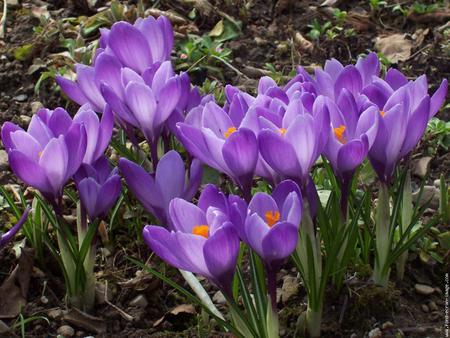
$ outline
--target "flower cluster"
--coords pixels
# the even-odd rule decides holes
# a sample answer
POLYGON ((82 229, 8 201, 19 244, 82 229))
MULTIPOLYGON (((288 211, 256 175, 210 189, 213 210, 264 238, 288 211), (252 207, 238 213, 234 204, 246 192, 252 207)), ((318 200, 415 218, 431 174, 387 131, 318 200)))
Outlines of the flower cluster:
MULTIPOLYGON (((222 290, 229 299, 233 298, 232 285, 242 241, 262 261, 268 280, 267 289, 275 308, 274 278, 282 263, 301 245, 303 218, 315 218, 318 195, 310 172, 321 155, 330 163, 340 187, 342 213, 346 218, 349 188, 357 168, 368 158, 382 183, 391 184, 397 164, 409 155, 421 138, 429 119, 435 115, 445 99, 448 84, 445 79, 433 95, 429 94, 425 75, 411 82, 396 69, 390 69, 382 76, 377 55, 373 53, 358 59, 355 65, 344 65, 332 58, 312 76, 299 66, 296 76, 283 87, 268 77, 261 77, 255 96, 230 85, 225 86, 225 104, 221 107, 210 94, 202 97, 197 88, 193 88, 186 73, 176 74, 170 60, 174 37, 170 21, 162 16, 136 20, 134 25, 124 22, 115 23, 110 30, 101 30, 100 47, 94 56, 92 65, 76 65, 76 81, 58 76, 57 81, 67 96, 82 106, 73 118, 62 108, 40 110, 32 118, 27 131, 9 122, 3 125, 1 135, 13 171, 22 181, 38 190, 54 207, 56 213, 61 213, 63 190, 72 178, 75 182, 81 205, 91 221, 105 219, 122 191, 119 168, 129 189, 158 224, 145 226, 143 236, 146 243, 157 255, 172 266, 204 276, 222 290), (123 129, 135 148, 137 156, 118 160, 118 168, 113 168, 105 154, 113 134, 114 122, 123 129), (241 190, 241 196, 222 192, 217 186, 209 184, 201 188, 204 164, 229 177, 241 190), (253 193, 255 178, 269 182, 269 191, 253 193), (186 167, 182 156, 173 149, 177 139, 184 147, 191 164, 186 167), (143 135, 149 146, 148 153, 138 145, 143 135), (197 204, 190 203, 200 190, 197 204), (148 169, 149 157, 154 171, 148 169)), ((26 218, 26 213, 17 226, 1 238, 1 246, 15 233, 26 218)), ((314 238, 314 231, 307 233, 316 244, 315 255, 320 254, 320 242, 314 238)))

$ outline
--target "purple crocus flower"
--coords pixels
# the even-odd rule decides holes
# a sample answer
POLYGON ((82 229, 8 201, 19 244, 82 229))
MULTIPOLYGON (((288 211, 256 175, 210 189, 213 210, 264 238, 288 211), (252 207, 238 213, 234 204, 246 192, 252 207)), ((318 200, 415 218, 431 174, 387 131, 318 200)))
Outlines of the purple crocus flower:
POLYGON ((246 243, 258 254, 265 263, 273 269, 278 268, 280 263, 292 253, 296 247, 298 236, 298 229, 302 214, 302 200, 300 190, 297 184, 291 180, 284 180, 274 190, 272 196, 268 194, 260 192, 256 193, 249 204, 246 220, 242 228, 237 228, 240 237, 246 243))
POLYGON ((327 60, 323 70, 316 68, 315 71, 315 79, 309 78, 314 85, 317 95, 323 95, 335 101, 339 98, 341 92, 344 88, 357 97, 366 86, 370 85, 380 72, 380 63, 376 53, 372 52, 365 57, 359 58, 356 65, 348 65, 344 67, 340 62, 335 59, 327 60))
POLYGON ((83 124, 66 119, 65 114, 68 114, 61 108, 57 108, 49 117, 47 121, 38 114, 33 116, 27 131, 9 122, 4 123, 1 130, 3 144, 8 153, 9 163, 13 171, 22 181, 38 190, 48 199, 53 202, 61 197, 62 189, 68 180, 79 168, 85 155, 86 149, 86 133, 83 124))
POLYGON ((311 168, 323 150, 328 138, 330 125, 330 119, 328 111, 323 103, 324 97, 318 97, 314 102, 311 113, 304 109, 303 103, 299 99, 291 101, 287 110, 280 124, 276 124, 264 117, 260 117, 260 121, 264 123, 266 127, 259 133, 258 138, 259 149, 261 154, 264 159, 273 170, 283 177, 292 179, 297 182, 303 190, 307 186, 309 179, 309 173, 311 168))
POLYGON ((116 70, 127 67, 141 74, 148 68, 154 65, 170 59, 170 54, 173 47, 173 30, 169 21, 166 17, 162 16, 155 20, 152 16, 145 19, 139 18, 134 25, 124 22, 118 22, 113 25, 111 30, 101 29, 100 47, 97 51, 93 66, 89 66, 81 64, 76 64, 75 69, 77 76, 76 82, 60 76, 55 79, 69 98, 81 105, 90 103, 94 110, 101 113, 104 109, 105 103, 100 91, 100 85, 103 81, 113 88, 117 88, 120 83, 120 73, 116 70))
POLYGON ((376 104, 381 116, 377 135, 374 144, 369 153, 369 158, 373 167, 381 181, 388 184, 391 180, 395 167, 399 160, 407 156, 417 144, 425 131, 428 120, 435 115, 445 100, 448 85, 447 80, 443 80, 440 86, 430 99, 428 92, 428 86, 425 74, 414 81, 409 81, 398 71, 391 69, 386 74, 385 81, 378 79, 371 85, 365 88, 364 92, 370 100, 376 104))
POLYGON ((117 78, 113 87, 110 83, 102 82, 101 87, 102 94, 106 101, 121 120, 141 130, 152 147, 156 147, 156 143, 162 131, 164 124, 177 107, 181 99, 185 100, 185 96, 189 94, 189 82, 186 74, 175 75, 171 63, 167 61, 159 65, 149 69, 141 76, 129 68, 122 68, 118 65, 116 65, 117 78))
POLYGON ((258 157, 258 150, 256 136, 250 129, 239 126, 233 118, 233 112, 228 113, 214 102, 209 102, 204 105, 203 109, 194 109, 189 113, 184 122, 177 125, 179 130, 177 134, 187 151, 204 163, 217 170, 226 174, 234 180, 241 188, 246 197, 249 198, 252 181, 258 157))
POLYGON ((128 186, 147 211, 154 215, 163 224, 170 223, 169 212, 169 205, 171 200, 176 197, 190 201, 197 192, 200 185, 203 173, 203 169, 200 162, 195 159, 191 163, 189 182, 186 181, 185 165, 180 155, 175 151, 170 151, 163 156, 159 162, 154 175, 149 174, 139 165, 129 160, 122 158, 119 161, 119 167, 125 179, 128 186))
POLYGON ((118 167, 112 170, 106 157, 102 156, 94 164, 83 164, 74 176, 80 198, 80 202, 92 221, 96 218, 104 218, 119 197, 121 190, 121 184, 120 177, 118 174, 118 167))
POLYGON ((17 233, 25 222, 31 209, 30 207, 27 207, 21 217, 18 221, 10 230, 5 233, 0 233, 0 249, 1 249, 7 245, 17 233))
POLYGON ((170 217, 173 228, 172 232, 160 226, 147 225, 143 231, 144 241, 163 260, 177 268, 202 275, 218 286, 227 296, 232 296, 231 285, 236 267, 236 263, 240 245, 240 241, 228 215, 228 203, 226 197, 213 186, 207 186, 201 196, 197 206, 179 198, 174 198, 170 204, 170 217))

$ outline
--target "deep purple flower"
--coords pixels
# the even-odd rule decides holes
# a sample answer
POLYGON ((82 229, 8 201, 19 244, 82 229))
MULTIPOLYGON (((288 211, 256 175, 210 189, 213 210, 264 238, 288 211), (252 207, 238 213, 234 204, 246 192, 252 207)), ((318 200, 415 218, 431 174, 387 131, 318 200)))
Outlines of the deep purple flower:
POLYGON ((310 78, 316 89, 317 95, 323 95, 333 100, 337 100, 344 88, 357 97, 361 93, 364 88, 373 82, 374 78, 378 77, 380 72, 380 63, 376 53, 371 52, 365 57, 359 58, 356 65, 348 65, 344 67, 340 62, 335 59, 327 60, 323 70, 316 68, 314 79, 310 78))
POLYGON ((101 28, 100 48, 106 53, 114 56, 125 66, 139 73, 143 73, 146 69, 155 63, 170 60, 174 39, 173 29, 169 20, 166 16, 161 16, 157 19, 150 16, 144 19, 138 18, 133 25, 123 21, 118 22, 112 25, 111 30, 101 28))
POLYGON ((7 245, 17 233, 25 222, 31 209, 30 207, 27 207, 21 217, 18 221, 10 230, 5 233, 0 233, 0 249, 1 249, 7 245))
POLYGON ((331 164, 338 179, 348 183, 357 167, 362 163, 375 140, 378 128, 379 114, 379 110, 368 102, 366 110, 361 111, 358 109, 356 101, 353 95, 345 87, 341 92, 336 102, 326 98, 322 101, 330 113, 331 126, 330 133, 327 144, 323 152, 331 164))
POLYGON ((119 197, 121 190, 121 184, 120 177, 118 174, 118 167, 112 170, 106 157, 102 156, 94 164, 83 164, 74 176, 80 198, 80 202, 92 221, 93 220, 99 217, 103 219, 119 197))
POLYGON ((174 198, 170 204, 170 215, 173 231, 169 231, 163 227, 148 225, 143 230, 144 239, 147 245, 159 256, 168 263, 180 269, 199 274, 207 278, 224 291, 227 295, 231 296, 231 285, 236 266, 237 257, 239 252, 240 242, 233 225, 230 221, 228 213, 228 203, 226 197, 213 186, 207 186, 201 196, 197 206, 179 198, 174 198))
POLYGON ((2 127, 2 140, 9 157, 9 162, 13 171, 22 181, 38 190, 47 198, 53 201, 61 196, 62 189, 71 176, 77 171, 81 164, 86 152, 86 133, 83 125, 66 118, 67 112, 58 107, 52 114, 48 115, 49 119, 46 122, 42 114, 36 114, 32 118, 27 132, 18 126, 8 122, 4 123, 2 127))
POLYGON ((309 173, 311 168, 323 150, 328 138, 330 125, 330 120, 328 111, 323 103, 323 97, 318 97, 314 102, 311 113, 304 109, 304 105, 299 99, 291 101, 281 121, 277 124, 264 117, 259 118, 261 122, 265 124, 265 128, 259 133, 258 138, 259 149, 262 156, 271 168, 280 175, 285 178, 290 178, 299 183, 302 189, 307 185, 309 178, 309 173))
POLYGON ((445 99, 448 85, 447 80, 443 81, 438 89, 431 98, 428 94, 428 86, 425 74, 414 81, 409 81, 398 71, 391 69, 386 74, 385 81, 378 79, 363 91, 377 107, 381 116, 375 141, 369 153, 369 158, 373 167, 381 180, 386 183, 390 183, 397 162, 409 154, 420 140, 426 128, 428 120, 436 114, 445 99))
POLYGON ((240 237, 246 243, 259 255, 266 265, 272 269, 278 268, 280 263, 294 251, 298 240, 298 228, 300 224, 302 213, 302 200, 300 190, 296 183, 290 180, 285 180, 278 185, 273 192, 272 196, 265 193, 259 192, 254 195, 248 206, 248 212, 245 223, 239 229, 239 223, 237 229, 240 237))
POLYGON ((100 83, 105 82, 115 90, 120 84, 120 68, 127 67, 141 74, 150 67, 170 59, 170 55, 173 45, 173 31, 169 20, 163 16, 155 20, 152 16, 145 19, 140 18, 132 25, 123 21, 114 24, 111 30, 101 29, 100 47, 97 51, 93 66, 89 66, 76 63, 75 68, 77 75, 76 82, 58 75, 56 80, 66 94, 74 101, 81 105, 90 103, 94 110, 102 113, 106 105, 100 91, 100 83))
POLYGON ((185 165, 180 155, 175 151, 170 151, 163 156, 159 162, 154 175, 149 174, 140 166, 133 162, 123 158, 119 159, 119 167, 125 179, 128 186, 147 211, 153 214, 163 224, 170 223, 169 212, 169 206, 170 202, 173 198, 178 197, 190 201, 196 194, 200 185, 203 173, 203 168, 199 161, 194 159, 191 164, 189 182, 186 181, 185 165))
POLYGON ((228 114, 225 110, 213 102, 208 102, 201 110, 195 109, 190 112, 186 118, 186 121, 178 124, 178 136, 188 152, 204 163, 217 170, 226 174, 234 180, 242 189, 248 196, 249 194, 252 180, 258 157, 258 148, 255 134, 249 128, 243 128, 235 123, 237 122, 232 119, 232 113, 228 114))
POLYGON ((147 139, 151 144, 155 144, 161 133, 164 124, 177 107, 181 99, 185 100, 185 96, 189 94, 189 82, 186 74, 179 76, 175 74, 169 61, 166 61, 160 65, 150 68, 144 73, 142 77, 128 68, 120 68, 120 65, 116 65, 117 78, 113 86, 108 82, 101 82, 101 90, 104 98, 121 120, 141 130, 147 139))

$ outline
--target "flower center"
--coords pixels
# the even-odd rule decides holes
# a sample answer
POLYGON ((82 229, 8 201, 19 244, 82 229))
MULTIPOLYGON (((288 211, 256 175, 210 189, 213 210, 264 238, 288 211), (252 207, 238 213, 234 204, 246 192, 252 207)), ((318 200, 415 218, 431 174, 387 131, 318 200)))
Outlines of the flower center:
POLYGON ((380 114, 383 118, 385 116, 385 112, 382 110, 381 109, 380 114))
POLYGON ((237 131, 237 128, 235 127, 229 127, 225 133, 224 134, 225 138, 227 138, 232 134, 237 131))
POLYGON ((277 211, 267 211, 265 214, 266 223, 267 223, 269 227, 271 227, 280 220, 280 213, 277 211))
POLYGON ((42 155, 43 151, 39 151, 38 154, 38 156, 39 158, 43 156, 42 155))
POLYGON ((333 129, 334 133, 339 142, 343 144, 346 143, 346 138, 345 140, 344 134, 346 127, 343 125, 338 126, 340 127, 334 128, 333 129))
POLYGON ((205 238, 208 238, 209 236, 209 226, 207 225, 198 225, 193 227, 192 232, 195 235, 201 236, 205 238))
POLYGON ((280 128, 279 130, 282 136, 284 136, 286 133, 287 129, 285 128, 280 128))

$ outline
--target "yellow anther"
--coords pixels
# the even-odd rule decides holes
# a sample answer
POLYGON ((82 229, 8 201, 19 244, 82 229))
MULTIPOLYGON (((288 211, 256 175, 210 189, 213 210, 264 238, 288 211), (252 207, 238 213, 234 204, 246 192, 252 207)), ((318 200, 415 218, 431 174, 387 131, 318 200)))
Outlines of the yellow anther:
POLYGON ((282 136, 283 134, 283 137, 286 133, 287 129, 285 128, 280 128, 279 130, 282 136))
POLYGON ((237 131, 237 128, 235 127, 229 127, 225 133, 224 134, 225 138, 227 138, 232 134, 237 131))
POLYGON ((343 144, 346 143, 346 140, 344 136, 344 131, 345 133, 346 127, 343 125, 338 126, 340 127, 334 128, 333 129, 334 133, 336 137, 339 141, 339 142, 343 144))
POLYGON ((38 154, 39 158, 40 156, 41 158, 43 151, 39 151, 38 154))
POLYGON ((194 235, 198 235, 207 238, 209 237, 209 226, 207 225, 198 225, 193 227, 192 232, 194 235))
POLYGON ((380 112, 380 114, 383 118, 385 114, 385 113, 382 109, 380 112))
POLYGON ((269 227, 271 227, 279 221, 280 217, 280 213, 277 211, 267 211, 265 214, 266 223, 267 223, 269 227))

